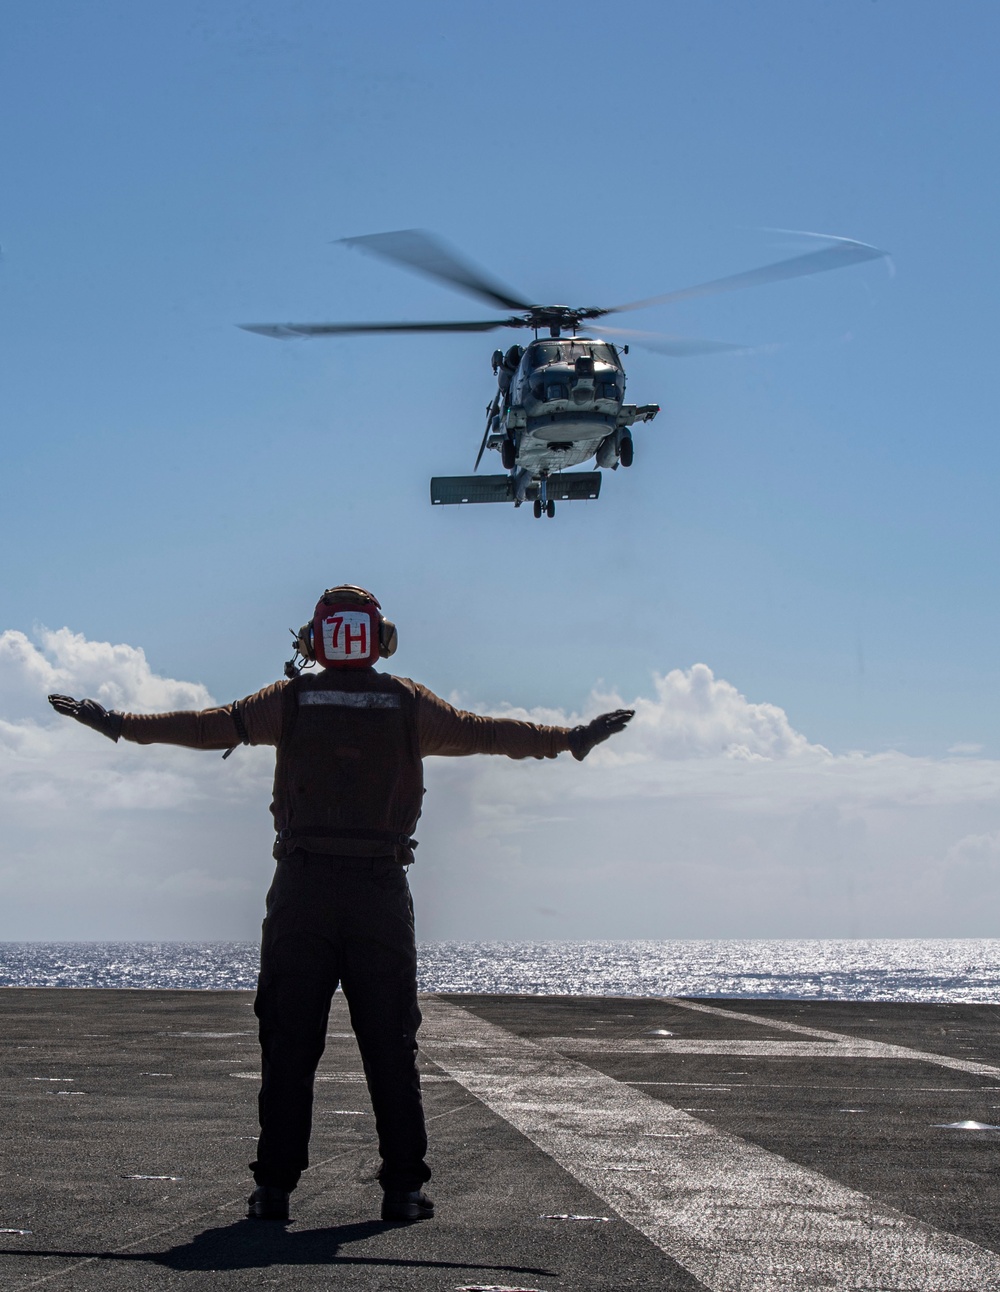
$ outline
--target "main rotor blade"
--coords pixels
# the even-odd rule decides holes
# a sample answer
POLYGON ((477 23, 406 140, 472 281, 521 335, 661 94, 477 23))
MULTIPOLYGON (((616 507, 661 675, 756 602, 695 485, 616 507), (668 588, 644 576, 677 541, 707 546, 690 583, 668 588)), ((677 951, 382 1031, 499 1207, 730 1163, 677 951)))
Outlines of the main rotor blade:
POLYGON ((851 265, 885 257, 889 254, 873 246, 848 239, 838 239, 835 245, 813 252, 806 253, 752 270, 725 277, 683 289, 613 307, 607 313, 630 311, 655 305, 741 289, 847 267, 851 265))
POLYGON ((749 347, 745 345, 697 338, 684 338, 659 333, 605 326, 601 323, 596 329, 603 335, 620 337, 654 351, 668 356, 684 358, 717 353, 746 351, 749 347))
POLYGON ((431 234, 417 229, 398 231, 339 239, 342 243, 404 265, 425 275, 448 283, 471 295, 508 309, 526 310, 532 308, 530 303, 449 248, 431 234))
POLYGON ((316 324, 298 323, 276 324, 251 324, 237 325, 243 329, 261 335, 281 339, 322 336, 357 335, 372 333, 469 332, 485 332, 505 327, 521 327, 526 326, 522 320, 516 318, 480 321, 438 322, 338 323, 316 324))

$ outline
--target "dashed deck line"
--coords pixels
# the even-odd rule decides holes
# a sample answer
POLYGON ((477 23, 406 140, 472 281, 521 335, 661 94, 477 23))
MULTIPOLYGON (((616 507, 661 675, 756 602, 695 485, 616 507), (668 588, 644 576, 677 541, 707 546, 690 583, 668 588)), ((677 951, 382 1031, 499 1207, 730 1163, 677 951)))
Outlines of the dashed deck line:
POLYGON ((869 1197, 713 1126, 660 1100, 442 1000, 425 997, 421 1046, 436 1064, 596 1194, 605 1203, 714 1292, 797 1292, 817 1288, 851 1292, 1000 1292, 1000 1256, 872 1201, 869 1197))

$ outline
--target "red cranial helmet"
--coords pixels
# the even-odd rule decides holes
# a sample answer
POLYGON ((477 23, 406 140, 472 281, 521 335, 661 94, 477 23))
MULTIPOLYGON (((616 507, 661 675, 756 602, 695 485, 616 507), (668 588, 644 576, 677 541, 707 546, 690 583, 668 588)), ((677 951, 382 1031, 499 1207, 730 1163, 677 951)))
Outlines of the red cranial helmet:
POLYGON ((361 668, 371 666, 377 659, 390 657, 396 649, 397 637, 395 625, 383 617, 378 600, 368 590, 352 585, 343 585, 326 591, 317 603, 312 622, 303 626, 297 637, 297 648, 304 658, 318 662, 323 668, 361 668))

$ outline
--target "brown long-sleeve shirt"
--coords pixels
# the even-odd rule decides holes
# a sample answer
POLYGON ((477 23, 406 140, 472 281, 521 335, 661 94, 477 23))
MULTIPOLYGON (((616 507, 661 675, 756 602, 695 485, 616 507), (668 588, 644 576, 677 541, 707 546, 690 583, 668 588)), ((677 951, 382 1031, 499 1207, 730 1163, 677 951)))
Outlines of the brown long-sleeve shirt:
MULTIPOLYGON (((478 715, 456 709, 422 685, 404 678, 397 679, 416 697, 420 757, 435 755, 458 756, 480 753, 502 755, 512 758, 553 758, 570 748, 567 728, 478 715)), ((124 714, 121 737, 139 744, 165 743, 201 749, 223 750, 241 742, 233 715, 234 704, 200 711, 184 711, 150 715, 124 714)), ((277 746, 281 740, 284 709, 282 693, 291 683, 283 679, 236 703, 250 744, 277 746)))

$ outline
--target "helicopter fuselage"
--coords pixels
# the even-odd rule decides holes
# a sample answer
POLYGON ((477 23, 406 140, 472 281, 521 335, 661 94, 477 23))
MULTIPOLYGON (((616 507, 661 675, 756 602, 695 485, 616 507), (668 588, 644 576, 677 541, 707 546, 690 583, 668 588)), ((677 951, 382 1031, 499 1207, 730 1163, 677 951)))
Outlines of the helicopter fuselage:
POLYGON ((636 420, 650 421, 660 409, 655 405, 637 406, 624 403, 626 377, 617 347, 596 337, 574 336, 533 340, 522 352, 514 372, 510 371, 517 351, 493 356, 500 383, 488 446, 501 452, 505 465, 515 474, 529 473, 533 480, 595 458, 598 466, 615 469, 621 460, 631 461, 630 451, 622 452, 622 441, 630 435, 628 429, 636 420))

